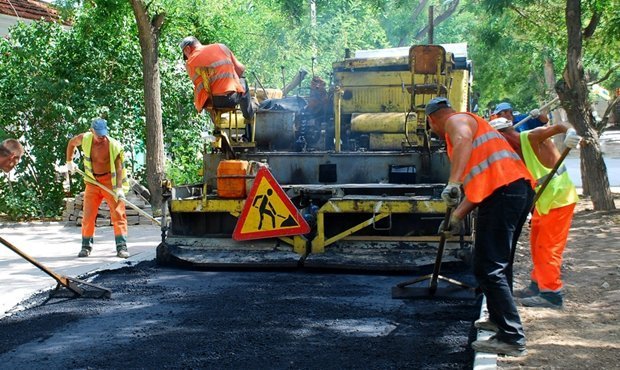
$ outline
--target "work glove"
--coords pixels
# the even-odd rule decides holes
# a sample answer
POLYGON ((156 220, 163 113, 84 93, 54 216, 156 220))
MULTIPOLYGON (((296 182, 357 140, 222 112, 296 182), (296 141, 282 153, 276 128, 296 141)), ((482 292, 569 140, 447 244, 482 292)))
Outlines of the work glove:
POLYGON ((449 182, 447 186, 443 190, 441 194, 442 199, 445 201, 448 207, 454 207, 458 205, 460 201, 461 195, 461 184, 456 182, 449 182))
POLYGON ((530 116, 535 119, 539 117, 540 115, 540 110, 538 109, 534 109, 529 112, 529 114, 530 116))
POLYGON ((571 128, 567 130, 564 142, 564 145, 568 148, 573 149, 578 147, 582 137, 578 135, 577 134, 575 130, 571 128))
POLYGON ((122 188, 120 188, 116 190, 115 193, 117 200, 125 200, 125 194, 122 188))
POLYGON ((463 223, 462 219, 452 214, 449 220, 447 227, 445 226, 445 220, 442 221, 439 227, 438 231, 438 235, 444 235, 445 237, 449 237, 455 234, 457 235, 461 233, 461 228, 462 230, 463 223))
POLYGON ((66 164, 67 172, 68 170, 69 174, 73 174, 76 172, 77 166, 73 161, 67 161, 66 164))

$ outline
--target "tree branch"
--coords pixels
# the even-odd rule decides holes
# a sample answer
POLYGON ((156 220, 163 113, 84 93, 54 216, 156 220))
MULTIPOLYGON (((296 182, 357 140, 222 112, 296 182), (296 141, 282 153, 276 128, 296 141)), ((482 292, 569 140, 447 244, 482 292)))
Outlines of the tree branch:
POLYGON ((592 15, 592 17, 587 27, 584 29, 583 34, 583 38, 586 39, 592 37, 601 19, 601 15, 600 12, 595 11, 592 15))
POLYGON ((615 64, 617 65, 612 66, 603 77, 596 81, 588 83, 589 86, 600 83, 606 80, 610 77, 612 73, 620 67, 620 64, 615 64))
MULTIPOLYGON (((461 0, 453 0, 447 9, 433 20, 433 26, 437 26, 451 16, 456 10, 461 0)), ((418 40, 422 39, 428 32, 429 26, 427 25, 417 32, 414 39, 418 40)))
POLYGON ((520 10, 513 5, 509 5, 509 9, 510 9, 516 13, 525 20, 529 23, 533 25, 538 28, 542 28, 542 26, 534 21, 520 10))
POLYGON ((162 12, 154 15, 151 21, 151 25, 155 33, 158 35, 165 18, 166 13, 162 12))
POLYGON ((601 122, 597 125, 596 130, 599 134, 606 127, 609 121, 611 114, 620 101, 620 96, 616 96, 614 100, 609 103, 606 109, 602 118, 601 122))

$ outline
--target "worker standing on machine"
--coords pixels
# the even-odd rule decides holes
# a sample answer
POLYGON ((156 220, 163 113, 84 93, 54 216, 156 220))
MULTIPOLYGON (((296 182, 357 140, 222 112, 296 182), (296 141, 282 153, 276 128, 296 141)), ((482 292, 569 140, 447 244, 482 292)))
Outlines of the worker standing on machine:
POLYGON ((244 119, 250 122, 253 118, 254 111, 247 83, 243 77, 246 67, 238 61, 230 49, 225 44, 216 44, 202 45, 199 40, 192 36, 183 39, 180 44, 186 63, 186 69, 194 85, 194 105, 198 112, 206 109, 215 123, 215 108, 234 108, 239 103, 244 119))
MULTIPOLYGON (((565 166, 561 166, 555 174, 536 202, 531 222, 530 245, 533 265, 530 286, 521 291, 515 292, 516 297, 523 298, 520 304, 531 307, 563 308, 563 302, 561 274, 562 255, 566 245, 575 207, 578 197, 575 187, 570 178, 565 166)), ((497 118, 489 123, 504 136, 515 150, 520 153, 527 167, 537 180, 537 188, 542 185, 561 156, 558 150, 550 138, 558 133, 567 133, 563 144, 569 149, 577 148, 581 138, 574 130, 562 125, 555 125, 547 127, 541 127, 519 133, 514 128, 512 122, 504 118, 497 118)))
POLYGON ((8 173, 19 163, 24 152, 24 148, 18 140, 14 139, 5 139, 0 145, 0 168, 4 172, 8 173))
POLYGON ((124 151, 120 142, 108 136, 107 121, 98 117, 92 121, 90 131, 76 136, 69 141, 66 152, 66 162, 67 170, 71 173, 75 172, 76 165, 73 161, 73 155, 76 147, 81 146, 83 151, 83 160, 85 176, 84 180, 86 185, 84 196, 82 228, 82 247, 77 257, 88 257, 92 250, 96 219, 101 202, 105 199, 110 209, 110 214, 113 226, 117 253, 117 257, 126 258, 130 256, 128 252, 126 243, 127 237, 127 223, 125 203, 125 193, 129 188, 127 175, 123 165, 124 157, 124 151), (93 183, 93 179, 114 192, 116 196, 112 195, 93 183))
POLYGON ((464 217, 477 206, 478 212, 474 253, 474 273, 481 289, 486 297, 490 320, 498 326, 497 334, 486 340, 479 340, 472 343, 472 348, 477 351, 515 356, 526 355, 526 339, 512 294, 512 283, 514 252, 523 225, 527 218, 534 195, 534 180, 519 156, 510 146, 507 141, 482 118, 473 114, 455 112, 447 98, 435 97, 426 105, 425 112, 431 128, 440 137, 444 137, 447 143, 447 151, 451 166, 448 184, 441 195, 448 207, 456 207, 452 213, 450 221, 444 228, 457 233, 464 217), (465 198, 460 203, 462 186, 465 198))

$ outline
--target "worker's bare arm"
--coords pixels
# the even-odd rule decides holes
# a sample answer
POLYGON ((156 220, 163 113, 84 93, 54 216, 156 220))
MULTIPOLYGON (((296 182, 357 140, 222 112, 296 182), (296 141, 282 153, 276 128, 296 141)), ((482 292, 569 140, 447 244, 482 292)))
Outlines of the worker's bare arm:
POLYGON ((66 161, 68 162, 72 161, 75 148, 81 145, 84 134, 85 133, 83 133, 76 136, 69 140, 66 152, 66 161))
POLYGON ((123 166, 120 154, 116 157, 115 162, 116 176, 116 180, 117 188, 122 189, 123 185, 123 166))
POLYGON ((528 137, 532 143, 540 143, 551 137, 560 133, 565 133, 568 129, 566 126, 559 124, 558 125, 548 126, 544 126, 538 127, 528 132, 528 137))
POLYGON ((453 147, 453 151, 451 157, 451 168, 449 182, 462 182, 463 174, 472 152, 473 138, 477 128, 477 123, 474 118, 464 114, 455 114, 448 119, 446 123, 446 132, 449 137, 453 147))

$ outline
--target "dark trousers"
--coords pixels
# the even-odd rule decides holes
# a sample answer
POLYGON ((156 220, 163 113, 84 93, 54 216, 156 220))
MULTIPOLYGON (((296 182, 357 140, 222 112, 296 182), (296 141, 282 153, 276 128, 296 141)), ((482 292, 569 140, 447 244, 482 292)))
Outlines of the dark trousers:
POLYGON ((497 338, 505 342, 525 345, 525 337, 521 321, 512 294, 513 270, 513 263, 518 239, 531 207, 534 192, 526 180, 521 179, 500 188, 480 203, 478 207, 474 256, 474 273, 481 289, 487 299, 487 306, 490 320, 498 326, 497 338))
POLYGON ((227 95, 222 95, 212 96, 212 103, 214 108, 234 108, 238 104, 239 104, 244 118, 247 120, 251 120, 253 118, 254 110, 252 105, 251 96, 249 92, 249 88, 247 82, 243 77, 240 80, 241 85, 244 87, 245 91, 244 93, 231 93, 227 95))

